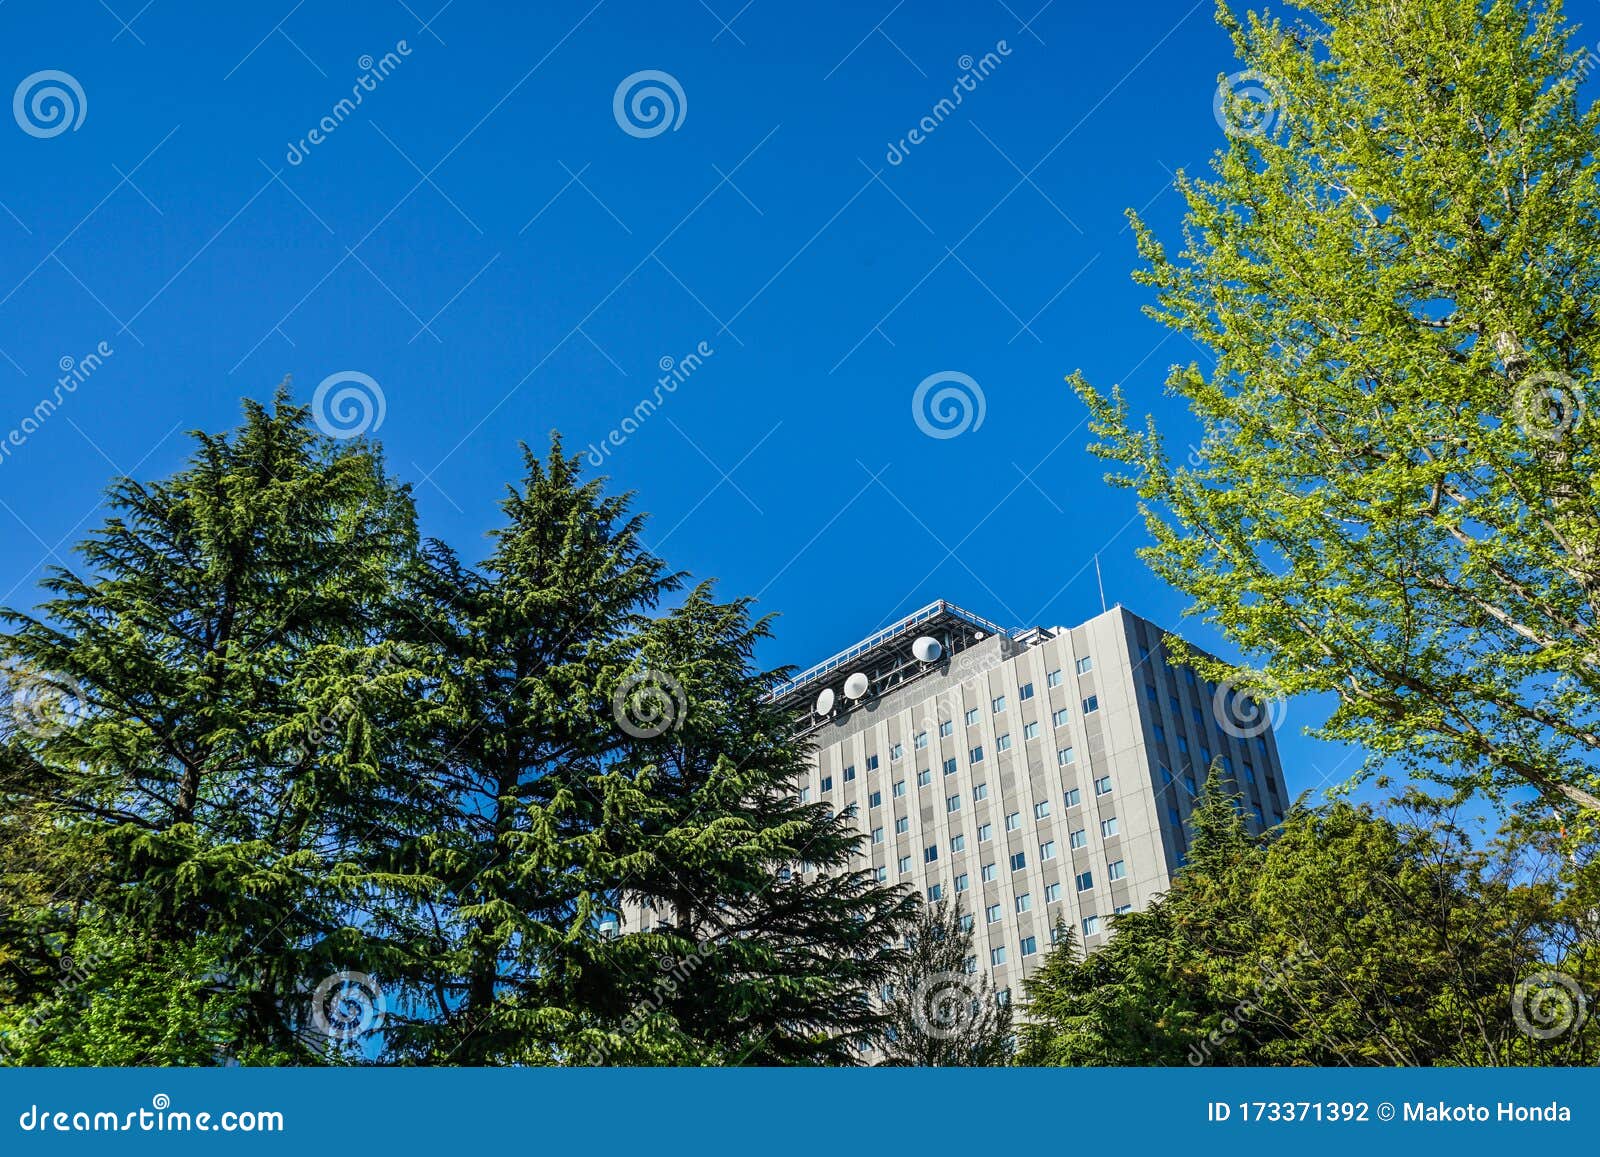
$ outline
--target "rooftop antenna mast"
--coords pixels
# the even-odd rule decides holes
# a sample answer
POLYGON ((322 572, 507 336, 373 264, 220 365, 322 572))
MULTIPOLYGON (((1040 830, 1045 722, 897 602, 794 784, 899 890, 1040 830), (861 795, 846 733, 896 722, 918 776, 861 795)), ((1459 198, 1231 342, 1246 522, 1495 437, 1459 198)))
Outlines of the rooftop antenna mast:
POLYGON ((1102 613, 1106 612, 1107 608, 1104 588, 1100 565, 1098 551, 1094 555, 1094 560, 1097 578, 1097 583, 1099 587, 1100 600, 1102 605, 1102 613))

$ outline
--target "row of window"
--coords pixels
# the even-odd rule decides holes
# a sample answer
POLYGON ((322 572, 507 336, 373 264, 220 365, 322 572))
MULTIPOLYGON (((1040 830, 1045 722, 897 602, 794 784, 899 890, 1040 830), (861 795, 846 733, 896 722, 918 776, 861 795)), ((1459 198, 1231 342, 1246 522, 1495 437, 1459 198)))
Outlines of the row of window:
MULTIPOLYGON (((1081 700, 1084 715, 1098 711, 1098 696, 1091 695, 1081 700)), ((991 699, 991 714, 1000 714, 1006 710, 1006 697, 1001 695, 991 699)), ((1019 686, 1018 699, 1024 701, 1034 698, 1034 685, 1030 682, 1019 686)), ((1052 717, 1053 725, 1060 728, 1068 721, 1068 711, 1064 707, 1054 712, 1052 717)), ((923 731, 915 734, 913 741, 914 749, 921 750, 928 746, 929 732, 923 731)), ((978 707, 965 711, 964 722, 969 727, 977 725, 980 715, 978 707)), ((897 742, 890 746, 890 757, 892 762, 903 758, 904 748, 903 743, 897 742)), ((1085 657, 1077 661, 1077 671, 1080 676, 1092 670, 1092 658, 1085 657)), ((939 722, 939 733, 943 738, 953 734, 954 724, 952 719, 939 722)), ((1024 739, 1033 739, 1038 735, 1037 723, 1027 723, 1024 727, 1024 739)), ((1061 672, 1056 669, 1047 675, 1048 686, 1059 686, 1061 672)), ((1000 750, 1010 749, 1011 743, 1010 734, 1006 733, 996 740, 1000 750)), ((875 754, 866 757, 867 771, 877 770, 880 758, 875 754)), ((856 774, 854 764, 843 768, 843 779, 847 782, 853 780, 856 774)), ((982 760, 982 747, 972 748, 972 763, 982 760)), ((946 761, 947 775, 953 761, 946 761)))

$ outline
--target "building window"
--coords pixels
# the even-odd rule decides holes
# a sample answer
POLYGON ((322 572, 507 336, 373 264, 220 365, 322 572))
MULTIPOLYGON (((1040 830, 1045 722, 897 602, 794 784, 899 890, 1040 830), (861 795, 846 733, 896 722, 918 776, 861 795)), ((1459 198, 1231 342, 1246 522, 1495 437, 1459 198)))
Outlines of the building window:
POLYGON ((1064 707, 1053 712, 1052 718, 1053 726, 1058 728, 1066 725, 1069 719, 1069 711, 1064 707))
POLYGON ((1052 688, 1059 686, 1062 680, 1062 674, 1061 670, 1057 669, 1047 673, 1047 686, 1052 688))
POLYGON ((1014 903, 1015 912, 1019 913, 1030 911, 1032 907, 1031 897, 1031 893, 1023 893, 1015 898, 1014 903))
POLYGON ((821 779, 821 785, 820 790, 825 793, 831 792, 833 785, 833 780, 831 776, 823 776, 821 779))
POLYGON ((1079 805, 1081 801, 1081 794, 1080 789, 1074 788, 1064 791, 1064 805, 1069 808, 1074 807, 1079 805))
POLYGON ((1006 707, 1006 701, 1004 695, 992 698, 991 705, 991 710, 994 715, 1003 712, 1006 707))
POLYGON ((878 768, 879 764, 879 757, 875 754, 867 757, 866 764, 866 768, 869 772, 878 768))
POLYGON ((1023 732, 1025 741, 1036 739, 1039 733, 1039 726, 1037 722, 1029 722, 1024 725, 1023 732))
POLYGON ((925 848, 924 859, 924 863, 932 863, 938 861, 938 852, 937 845, 933 845, 925 848))
POLYGON ((1242 766, 1244 780, 1247 785, 1254 785, 1256 781, 1252 764, 1246 760, 1242 766))
POLYGON ((911 856, 901 856, 898 862, 899 873, 903 875, 909 873, 911 869, 911 856))
POLYGON ((1114 908, 1113 914, 1118 916, 1126 914, 1132 911, 1133 907, 1132 903, 1125 903, 1114 908))
POLYGON ((1014 873, 1022 870, 1026 867, 1025 853, 1018 852, 1011 855, 1010 860, 1010 870, 1014 873))
POLYGON ((917 780, 918 787, 923 787, 928 786, 931 782, 931 770, 927 769, 918 771, 917 780))
POLYGON ((1020 813, 1014 812, 1006 814, 1004 823, 1006 831, 1014 831, 1020 828, 1020 813))
POLYGON ((986 782, 975 785, 973 789, 973 797, 975 801, 981 801, 987 798, 988 794, 987 786, 986 782))
POLYGON ((1020 944, 1021 954, 1025 958, 1036 954, 1037 950, 1036 936, 1029 936, 1022 939, 1020 944))
POLYGON ((1056 855, 1056 846, 1054 841, 1047 841, 1040 844, 1041 861, 1049 861, 1054 859, 1056 855))
POLYGON ((1075 887, 1078 892, 1083 892, 1092 889, 1093 885, 1092 872, 1087 870, 1076 874, 1075 879, 1075 887))
POLYGON ((906 834, 909 829, 909 817, 898 817, 895 822, 895 830, 897 834, 906 834))
POLYGON ((875 880, 879 883, 884 883, 887 879, 887 867, 880 866, 875 869, 875 880))
POLYGON ((986 912, 986 921, 991 924, 1000 921, 1002 914, 1002 910, 1000 904, 992 904, 987 907, 986 912))
POLYGON ((1173 777, 1169 769, 1164 766, 1158 766, 1158 768, 1163 786, 1170 785, 1173 781, 1173 777))
POLYGON ((809 787, 804 787, 799 790, 798 798, 799 803, 804 804, 809 802, 811 794, 809 787))
POLYGON ((1000 751, 1010 750, 1012 743, 1010 733, 1005 733, 997 737, 996 748, 1000 751))
POLYGON ((1044 895, 1047 903, 1051 903, 1059 901, 1061 896, 1061 885, 1058 883, 1051 883, 1046 886, 1044 895))
POLYGON ((1091 915, 1083 918, 1082 923, 1083 932, 1085 936, 1097 935, 1100 931, 1100 918, 1096 915, 1091 915))
POLYGON ((983 750, 982 746, 978 746, 971 749, 969 753, 969 763, 976 764, 983 761, 983 750))
POLYGON ((995 863, 989 863, 982 866, 981 871, 981 879, 986 882, 993 882, 997 876, 997 868, 995 863))
POLYGON ((1092 695, 1082 700, 1082 710, 1083 714, 1087 715, 1098 711, 1098 701, 1097 696, 1092 695))
POLYGON ((948 796, 946 801, 947 807, 947 812, 952 813, 960 811, 961 796, 957 795, 948 796))
POLYGON ((928 747, 929 737, 926 731, 915 733, 914 740, 914 749, 920 750, 928 747))
POLYGON ((871 836, 871 842, 874 844, 882 844, 884 841, 884 829, 880 826, 872 829, 871 836))
POLYGON ((891 761, 897 761, 903 757, 903 744, 897 742, 891 745, 890 752, 891 761))
POLYGON ((1184 778, 1185 787, 1192 798, 1198 794, 1197 782, 1193 774, 1186 774, 1184 778))
POLYGON ((1050 816, 1050 805, 1048 800, 1035 803, 1034 814, 1036 819, 1043 819, 1050 816))
POLYGON ((1185 735, 1180 733, 1177 737, 1177 742, 1180 753, 1187 754, 1189 750, 1188 743, 1185 735))
MULTIPOLYGON (((978 965, 978 958, 974 955, 966 957, 965 964, 965 971, 969 974, 976 973, 978 965)), ((970 922, 970 917, 963 918, 970 922)))
POLYGON ((869 808, 876 808, 881 806, 881 791, 874 791, 869 794, 869 808))
POLYGON ((979 826, 977 834, 980 843, 987 842, 992 839, 992 825, 988 823, 984 823, 979 826))
POLYGON ((1111 862, 1108 866, 1108 878, 1113 881, 1124 879, 1126 875, 1125 861, 1121 860, 1111 862))
POLYGON ((1250 804, 1258 824, 1263 827, 1265 826, 1265 818, 1262 809, 1259 804, 1250 804))
POLYGON ((1003 965, 1006 961, 1006 951, 1004 946, 994 947, 990 952, 991 966, 998 966, 1003 965))
POLYGON ((1118 818, 1114 816, 1101 821, 1100 828, 1102 834, 1102 838, 1109 838, 1118 835, 1118 818))
POLYGON ((939 722, 939 734, 943 737, 947 737, 953 734, 953 721, 949 720, 945 720, 939 722))
POLYGON ((952 853, 958 853, 965 850, 965 835, 957 834, 951 838, 951 845, 952 853))
POLYGON ((843 781, 848 782, 853 781, 856 777, 856 770, 853 764, 844 768, 842 775, 843 781))
POLYGON ((1165 744, 1166 738, 1164 728, 1160 725, 1154 725, 1152 730, 1157 741, 1165 744))
POLYGON ((1072 764, 1075 760, 1075 749, 1069 746, 1064 748, 1058 749, 1057 756, 1058 766, 1066 766, 1072 764))
POLYGON ((1155 684, 1146 684, 1146 694, 1148 699, 1153 703, 1158 701, 1158 692, 1155 684))
POLYGON ((1169 805, 1167 812, 1170 825, 1176 828, 1181 826, 1181 819, 1177 808, 1169 805))
POLYGON ((906 793, 906 783, 903 779, 893 784, 892 793, 894 797, 899 798, 903 797, 906 793))
MULTIPOLYGON (((1010 987, 1001 989, 996 992, 996 1003, 1001 1006, 1006 1006, 1010 1004, 1010 987)), ((1004 958, 1002 949, 1002 962, 1004 958)))
POLYGON ((1034 685, 1030 682, 1021 685, 1019 688, 1019 701, 1026 701, 1031 700, 1034 696, 1034 685))
POLYGON ((1200 749, 1202 765, 1209 768, 1212 762, 1212 754, 1208 746, 1202 744, 1200 749))
POLYGON ((978 708, 971 708, 966 711, 965 716, 965 722, 968 727, 977 725, 979 716, 978 708))
POLYGON ((943 774, 947 776, 956 773, 958 767, 956 758, 950 757, 943 760, 943 774))
POLYGON ((1087 656, 1076 660, 1076 671, 1077 675, 1081 676, 1090 672, 1093 668, 1092 658, 1087 656))
MULTIPOLYGON (((968 890, 969 886, 969 877, 965 872, 956 876, 954 882, 954 888, 957 893, 962 893, 968 890)), ((963 929, 970 928, 970 916, 963 916, 962 921, 963 929)))
POLYGON ((927 892, 927 899, 931 902, 943 899, 943 889, 941 884, 935 884, 928 887, 927 892))
POLYGON ((1080 849, 1085 847, 1087 842, 1087 834, 1086 829, 1078 829, 1071 832, 1069 838, 1069 846, 1074 849, 1080 849))
POLYGON ((1110 775, 1105 775, 1094 780, 1095 795, 1099 796, 1104 796, 1112 793, 1112 783, 1110 775))

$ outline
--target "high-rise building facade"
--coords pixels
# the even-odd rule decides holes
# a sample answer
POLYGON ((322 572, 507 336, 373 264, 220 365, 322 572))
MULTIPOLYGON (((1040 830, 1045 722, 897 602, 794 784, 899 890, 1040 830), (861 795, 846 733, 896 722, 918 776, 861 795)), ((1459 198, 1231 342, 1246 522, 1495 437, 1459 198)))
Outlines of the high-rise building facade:
MULTIPOLYGON (((970 973, 986 968, 1003 1000, 1044 961, 1058 926, 1072 927, 1086 949, 1105 943, 1113 916, 1140 908, 1166 889, 1187 851, 1186 819, 1214 759, 1242 797, 1247 824, 1257 832, 1282 820, 1287 797, 1268 712, 1246 698, 1202 681, 1190 667, 1169 665, 1164 630, 1118 606, 1073 628, 1006 629, 940 600, 800 673, 774 692, 816 748, 800 797, 851 812, 865 836, 861 864, 883 881, 912 886, 928 900, 958 900, 974 927, 974 954, 965 962, 970 973)), ((623 924, 648 928, 653 914, 629 908, 623 924)))
POLYGON ((879 880, 912 885, 927 899, 957 899, 973 921, 974 951, 967 970, 989 969, 997 992, 1007 993, 1042 963, 1058 923, 1072 928, 1087 949, 1105 942, 1112 916, 1142 907, 1165 889, 1187 853, 1185 820, 1214 759, 1242 798, 1247 822, 1257 832, 1282 820, 1287 798, 1268 709, 1168 662, 1164 630, 1118 606, 1076 627, 1009 631, 941 600, 799 674, 778 691, 817 748, 802 796, 852 810, 868 839, 863 852, 879 880))

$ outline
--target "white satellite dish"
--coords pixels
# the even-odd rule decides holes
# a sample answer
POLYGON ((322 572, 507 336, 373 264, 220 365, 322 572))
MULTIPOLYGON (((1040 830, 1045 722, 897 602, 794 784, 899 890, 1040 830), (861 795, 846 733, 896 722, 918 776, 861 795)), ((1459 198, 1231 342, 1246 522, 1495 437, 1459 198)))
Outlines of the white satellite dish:
POLYGON ((835 700, 835 692, 830 688, 824 688, 819 695, 815 703, 815 715, 825 716, 832 710, 835 700))
POLYGON ((859 700, 866 695, 870 685, 867 675, 861 672, 854 672, 846 679, 843 690, 846 697, 853 700, 859 700))
POLYGON ((913 642, 912 651, 915 657, 921 662, 928 663, 937 661, 942 656, 942 647, 938 640, 928 636, 923 636, 918 638, 913 642))

